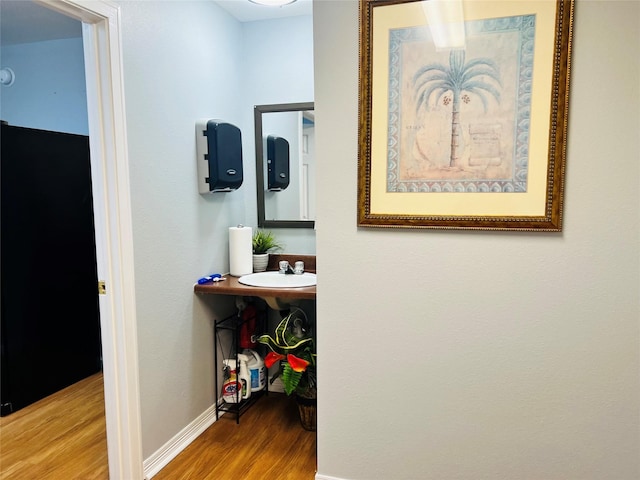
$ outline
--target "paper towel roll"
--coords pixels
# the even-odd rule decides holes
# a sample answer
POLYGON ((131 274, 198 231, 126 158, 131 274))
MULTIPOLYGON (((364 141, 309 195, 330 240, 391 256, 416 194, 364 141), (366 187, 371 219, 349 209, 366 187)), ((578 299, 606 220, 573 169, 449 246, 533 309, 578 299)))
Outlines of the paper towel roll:
POLYGON ((240 276, 253 273, 252 250, 252 228, 240 225, 237 227, 229 227, 229 244, 230 266, 230 275, 235 276, 240 276))

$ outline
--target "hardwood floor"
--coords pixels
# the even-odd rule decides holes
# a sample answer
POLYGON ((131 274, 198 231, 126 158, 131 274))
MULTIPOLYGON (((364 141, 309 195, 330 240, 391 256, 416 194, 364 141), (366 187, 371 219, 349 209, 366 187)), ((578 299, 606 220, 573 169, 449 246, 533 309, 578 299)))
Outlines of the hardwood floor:
MULTIPOLYGON (((0 480, 108 480, 107 446, 105 430, 103 380, 102 374, 96 374, 51 396, 6 417, 0 417, 0 480)), ((282 394, 272 393, 262 398, 241 416, 239 426, 231 414, 224 415, 156 475, 152 480, 260 480, 266 478, 273 480, 314 480, 316 468, 316 434, 303 429, 299 422, 297 408, 293 399, 282 394)))
POLYGON ((5 480, 23 479, 54 480, 108 480, 108 468, 103 385, 103 373, 98 373, 44 399, 7 416, 0 418, 0 479, 5 480))
POLYGON ((210 427, 152 479, 155 480, 260 480, 264 479, 277 480, 313 480, 316 472, 316 433, 304 430, 300 424, 295 401, 283 394, 271 393, 257 401, 241 418, 238 426, 235 421, 235 416, 226 414, 210 427))

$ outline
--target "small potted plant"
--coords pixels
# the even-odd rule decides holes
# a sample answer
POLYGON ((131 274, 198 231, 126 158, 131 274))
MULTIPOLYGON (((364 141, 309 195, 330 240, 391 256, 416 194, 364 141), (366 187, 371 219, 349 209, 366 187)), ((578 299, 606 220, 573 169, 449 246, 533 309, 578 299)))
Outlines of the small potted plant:
POLYGON ((278 365, 278 370, 271 379, 270 383, 280 376, 286 395, 295 395, 301 423, 304 429, 314 431, 316 427, 316 396, 317 392, 316 373, 316 360, 315 343, 304 311, 298 308, 293 310, 278 323, 273 336, 266 334, 259 337, 258 341, 268 347, 270 351, 265 357, 264 361, 267 368, 278 365))
POLYGON ((269 252, 283 248, 272 233, 272 232, 259 229, 253 234, 252 240, 253 256, 253 272, 261 272, 266 270, 268 264, 269 252))

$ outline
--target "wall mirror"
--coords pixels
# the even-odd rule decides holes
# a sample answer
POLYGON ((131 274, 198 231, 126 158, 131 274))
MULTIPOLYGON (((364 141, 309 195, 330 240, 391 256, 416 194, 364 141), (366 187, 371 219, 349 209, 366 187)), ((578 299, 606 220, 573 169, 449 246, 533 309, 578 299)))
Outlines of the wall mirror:
POLYGON ((260 228, 313 228, 315 221, 315 145, 314 136, 315 129, 314 106, 313 102, 301 103, 258 105, 254 106, 258 223, 260 228))

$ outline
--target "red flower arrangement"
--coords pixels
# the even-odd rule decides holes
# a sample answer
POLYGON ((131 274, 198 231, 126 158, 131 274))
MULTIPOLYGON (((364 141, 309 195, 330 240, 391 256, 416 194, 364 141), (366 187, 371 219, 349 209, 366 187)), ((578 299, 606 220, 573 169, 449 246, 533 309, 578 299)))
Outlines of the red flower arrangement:
POLYGON ((298 308, 282 319, 276 328, 274 337, 263 335, 257 341, 268 346, 271 350, 265 357, 265 365, 268 369, 279 363, 279 372, 271 378, 272 383, 279 375, 282 379, 286 395, 290 395, 294 392, 303 397, 315 397, 316 385, 315 367, 316 363, 316 355, 314 351, 314 340, 305 327, 306 318, 299 317, 296 313, 303 311, 298 308))

